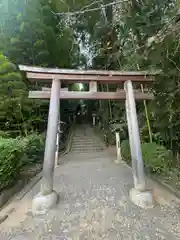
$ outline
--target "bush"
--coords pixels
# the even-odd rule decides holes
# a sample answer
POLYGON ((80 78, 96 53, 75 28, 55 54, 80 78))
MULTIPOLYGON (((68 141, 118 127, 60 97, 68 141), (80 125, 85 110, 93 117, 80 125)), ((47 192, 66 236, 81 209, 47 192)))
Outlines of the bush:
POLYGON ((1 190, 6 187, 12 185, 19 175, 21 164, 21 160, 24 154, 23 148, 21 145, 20 141, 16 139, 5 139, 1 137, 0 140, 0 190, 1 190))
POLYGON ((33 134, 27 137, 23 138, 18 137, 14 139, 10 138, 6 138, 0 137, 0 190, 1 190, 14 184, 18 178, 19 177, 22 166, 37 162, 43 161, 44 143, 44 136, 42 135, 33 134))
POLYGON ((1 131, 0 129, 0 137, 7 138, 9 137, 9 134, 5 131, 1 131))
POLYGON ((151 172, 158 173, 163 173, 168 171, 172 164, 172 158, 173 160, 172 152, 166 149, 164 146, 156 144, 157 143, 143 143, 142 146, 142 151, 143 159, 145 163, 146 168, 151 172))
MULTIPOLYGON (((168 150, 163 146, 159 145, 155 143, 144 143, 141 145, 142 149, 142 154, 144 163, 147 170, 152 173, 159 173, 161 174, 167 172, 167 170, 169 170, 172 164, 173 156, 172 157, 172 152, 168 150)), ((129 142, 128 140, 124 140, 121 144, 121 148, 122 156, 125 161, 129 163, 131 162, 131 156, 129 142)))
POLYGON ((111 145, 111 146, 116 144, 116 142, 115 133, 112 133, 110 130, 109 132, 108 130, 107 135, 108 144, 111 145))
POLYGON ((22 145, 24 149, 24 156, 22 160, 22 164, 25 165, 31 163, 35 163, 43 161, 43 158, 45 138, 44 135, 43 135, 32 134, 27 137, 22 139, 21 138, 22 145))

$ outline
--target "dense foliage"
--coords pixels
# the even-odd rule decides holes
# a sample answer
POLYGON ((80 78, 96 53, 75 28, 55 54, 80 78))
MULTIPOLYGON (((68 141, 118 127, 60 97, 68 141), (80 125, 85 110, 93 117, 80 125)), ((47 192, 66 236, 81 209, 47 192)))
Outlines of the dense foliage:
MULTIPOLYGON (((142 143, 141 148, 142 146, 142 155, 146 169, 149 173, 154 173, 159 174, 166 173, 167 175, 168 170, 173 166, 172 162, 173 158, 172 153, 169 149, 168 151, 164 146, 161 146, 155 143, 142 143)), ((122 154, 123 159, 129 164, 131 163, 131 156, 129 142, 128 140, 124 140, 121 144, 122 154)))
POLYGON ((18 141, 14 139, 6 139, 0 138, 0 148, 1 152, 0 159, 0 169, 1 167, 0 174, 0 181, 1 185, 0 186, 0 190, 1 190, 6 187, 12 185, 14 182, 18 177, 21 165, 20 162, 20 160, 23 156, 23 149, 20 145, 19 141, 18 141))
POLYGON ((13 185, 19 177, 22 167, 35 161, 35 162, 42 161, 42 158, 44 150, 44 141, 43 136, 42 136, 35 134, 31 135, 26 138, 18 138, 20 137, 14 138, 0 138, 0 153, 1 151, 0 158, 0 191, 4 188, 13 185))

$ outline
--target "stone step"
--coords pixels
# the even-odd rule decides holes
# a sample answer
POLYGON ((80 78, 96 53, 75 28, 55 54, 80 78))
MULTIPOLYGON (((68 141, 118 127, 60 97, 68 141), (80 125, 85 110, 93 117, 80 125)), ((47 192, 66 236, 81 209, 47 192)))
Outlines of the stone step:
MULTIPOLYGON (((86 154, 90 156, 90 158, 93 157, 91 158, 95 157, 91 155, 95 153, 97 154, 98 153, 103 153, 99 151, 87 152, 89 151, 86 151, 82 152, 70 152, 74 154, 74 159, 77 160, 81 154, 81 156, 84 154, 86 154)), ((100 155, 99 157, 101 157, 100 155)))
POLYGON ((73 146, 72 144, 71 149, 78 149, 76 150, 80 149, 78 150, 84 149, 88 150, 89 149, 93 149, 91 150, 96 149, 105 149, 101 146, 81 146, 77 147, 79 146, 73 146))
POLYGON ((88 147, 90 148, 85 147, 81 146, 83 147, 71 147, 71 151, 75 150, 79 151, 77 150, 81 151, 88 150, 94 151, 92 150, 104 150, 104 148, 100 147, 88 147))
POLYGON ((72 143, 72 146, 78 146, 76 147, 84 146, 88 147, 86 146, 98 146, 102 147, 103 145, 104 144, 94 143, 96 142, 89 143, 91 142, 86 143, 88 142, 81 143, 75 142, 77 143, 72 143))
POLYGON ((75 147, 71 147, 71 151, 94 151, 99 150, 97 151, 102 151, 105 149, 101 147, 88 147, 90 148, 80 147, 81 148, 77 147, 79 148, 75 147))
POLYGON ((83 126, 79 129, 76 129, 76 131, 73 137, 73 139, 70 153, 77 155, 80 154, 86 154, 90 156, 94 155, 95 154, 99 154, 100 157, 102 152, 105 148, 105 146, 98 137, 94 134, 93 129, 88 126, 83 126))
POLYGON ((85 139, 81 141, 77 140, 73 140, 72 143, 80 143, 78 144, 86 143, 89 144, 87 143, 92 144, 94 143, 95 144, 99 143, 99 141, 93 140, 85 140, 85 139))
POLYGON ((99 152, 97 151, 101 152, 104 150, 99 148, 100 149, 94 149, 96 148, 92 149, 71 149, 71 152, 99 152))
POLYGON ((85 147, 91 146, 95 146, 99 147, 97 146, 101 147, 105 145, 104 144, 99 142, 72 142, 72 146, 78 146, 76 147, 83 146, 87 146, 85 147))
POLYGON ((105 158, 109 157, 107 156, 109 155, 105 154, 105 152, 80 152, 81 153, 77 152, 79 153, 74 152, 70 152, 69 154, 62 158, 64 158, 64 161, 68 160, 72 161, 73 160, 93 160, 91 159, 95 160, 105 158))
POLYGON ((73 141, 99 141, 99 139, 97 138, 88 138, 84 137, 82 138, 73 138, 73 141))
POLYGON ((78 141, 74 141, 73 140, 72 145, 89 145, 87 144, 92 145, 96 145, 103 146, 103 142, 102 144, 99 140, 99 142, 97 141, 84 141, 80 142, 78 141))
POLYGON ((85 139, 85 138, 81 140, 77 139, 73 139, 73 142, 81 142, 79 143, 84 142, 95 142, 96 143, 100 141, 101 140, 95 139, 85 139))
POLYGON ((104 149, 104 147, 99 145, 82 145, 76 146, 78 145, 75 146, 73 145, 72 144, 71 149, 104 149))

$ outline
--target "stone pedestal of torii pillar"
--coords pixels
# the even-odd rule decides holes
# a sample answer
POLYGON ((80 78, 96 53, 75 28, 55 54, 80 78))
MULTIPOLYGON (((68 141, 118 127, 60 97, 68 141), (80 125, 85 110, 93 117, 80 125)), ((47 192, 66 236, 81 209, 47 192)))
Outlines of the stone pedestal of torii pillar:
POLYGON ((132 83, 130 80, 125 82, 124 87, 126 94, 126 113, 128 126, 129 138, 131 154, 132 162, 132 169, 134 181, 134 188, 130 190, 130 197, 132 201, 133 202, 137 205, 143 208, 152 208, 153 206, 154 200, 151 192, 147 190, 144 169, 144 165, 143 163, 141 147, 139 130, 137 116, 135 101, 133 88, 132 83))
POLYGON ((56 79, 55 78, 52 82, 51 94, 49 110, 48 123, 46 141, 45 146, 44 161, 42 175, 41 190, 39 194, 33 199, 32 206, 32 211, 33 215, 39 215, 44 214, 51 208, 56 205, 58 199, 58 195, 57 194, 53 189, 54 168, 55 160, 56 144, 58 127, 59 111, 60 102, 59 99, 60 89, 61 85, 60 80, 56 79))

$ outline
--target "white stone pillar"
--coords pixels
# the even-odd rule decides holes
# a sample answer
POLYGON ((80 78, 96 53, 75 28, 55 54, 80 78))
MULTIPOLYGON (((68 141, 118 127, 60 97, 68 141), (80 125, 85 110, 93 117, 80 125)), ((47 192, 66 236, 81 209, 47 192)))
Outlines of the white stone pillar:
POLYGON ((93 117, 93 126, 97 125, 96 124, 96 119, 94 115, 93 117))
POLYGON ((144 208, 148 208, 153 207, 153 200, 151 192, 147 191, 146 190, 146 185, 144 169, 144 165, 143 163, 141 147, 139 130, 138 123, 136 108, 134 93, 132 83, 130 80, 125 82, 124 86, 126 94, 126 110, 128 126, 129 138, 131 154, 132 162, 132 168, 134 180, 134 187, 130 192, 130 197, 131 199, 135 204, 140 206, 144 208))
POLYGON ((33 214, 35 215, 44 214, 52 207, 56 204, 58 198, 57 194, 53 189, 54 168, 55 156, 56 148, 57 132, 58 128, 59 108, 60 104, 59 106, 60 100, 59 102, 60 87, 61 85, 60 80, 55 79, 52 82, 51 94, 49 110, 48 123, 46 140, 44 157, 44 161, 42 174, 43 174, 41 185, 41 192, 33 199, 32 210, 33 214))
POLYGON ((117 155, 117 163, 121 161, 122 159, 121 151, 120 140, 120 135, 119 131, 117 131, 115 132, 116 136, 116 141, 117 155))

